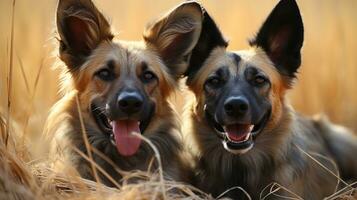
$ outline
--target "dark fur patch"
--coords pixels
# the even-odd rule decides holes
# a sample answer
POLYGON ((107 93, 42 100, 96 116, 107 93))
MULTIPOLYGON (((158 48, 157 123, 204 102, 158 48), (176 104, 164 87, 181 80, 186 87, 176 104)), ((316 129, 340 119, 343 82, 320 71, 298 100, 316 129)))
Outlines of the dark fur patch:
POLYGON ((301 57, 300 50, 303 44, 304 36, 304 30, 301 15, 297 3, 292 0, 281 0, 276 7, 275 7, 261 27, 256 37, 250 41, 250 45, 263 48, 264 50, 282 74, 290 77, 294 77, 301 63, 301 57))
POLYGON ((192 53, 190 62, 187 71, 185 72, 185 76, 188 76, 188 81, 190 81, 190 79, 194 77, 195 73, 199 70, 205 60, 206 60, 213 49, 220 46, 224 47, 228 46, 228 43, 224 38, 222 34, 215 23, 206 11, 204 15, 201 34, 197 44, 193 50, 192 53))
POLYGON ((238 67, 241 60, 241 58, 238 54, 234 53, 229 53, 231 54, 227 54, 231 57, 232 57, 237 67, 238 67))

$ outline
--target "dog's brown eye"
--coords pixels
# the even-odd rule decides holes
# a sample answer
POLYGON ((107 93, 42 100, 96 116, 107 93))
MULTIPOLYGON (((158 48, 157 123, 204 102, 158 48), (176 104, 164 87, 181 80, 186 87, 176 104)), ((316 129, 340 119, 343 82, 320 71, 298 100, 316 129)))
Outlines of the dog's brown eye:
POLYGON ((208 82, 212 85, 218 85, 220 82, 221 81, 217 78, 213 78, 208 82))
POLYGON ((156 77, 154 73, 150 71, 145 71, 142 75, 142 76, 141 78, 144 83, 146 83, 150 82, 155 79, 156 79, 156 77))
POLYGON ((254 80, 254 83, 257 85, 261 85, 267 82, 267 80, 264 76, 260 75, 257 75, 254 80))
POLYGON ((221 86, 223 81, 218 77, 213 77, 209 79, 208 79, 206 83, 208 86, 213 87, 217 87, 221 86))
POLYGON ((105 68, 103 69, 102 69, 96 72, 95 75, 97 77, 104 81, 111 81, 115 79, 115 75, 114 74, 110 69, 105 68))

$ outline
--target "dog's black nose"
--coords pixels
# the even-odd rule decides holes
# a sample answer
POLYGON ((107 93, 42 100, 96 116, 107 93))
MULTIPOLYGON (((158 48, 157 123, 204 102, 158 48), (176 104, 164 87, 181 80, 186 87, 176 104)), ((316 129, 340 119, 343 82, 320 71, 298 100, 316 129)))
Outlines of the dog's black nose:
POLYGON ((122 92, 118 97, 118 106, 121 111, 129 115, 132 114, 134 114, 140 111, 142 107, 143 103, 143 99, 141 95, 139 93, 135 92, 122 92))
POLYGON ((240 96, 238 97, 230 97, 225 101, 224 105, 224 109, 228 116, 243 116, 248 112, 249 106, 248 100, 244 97, 240 96))

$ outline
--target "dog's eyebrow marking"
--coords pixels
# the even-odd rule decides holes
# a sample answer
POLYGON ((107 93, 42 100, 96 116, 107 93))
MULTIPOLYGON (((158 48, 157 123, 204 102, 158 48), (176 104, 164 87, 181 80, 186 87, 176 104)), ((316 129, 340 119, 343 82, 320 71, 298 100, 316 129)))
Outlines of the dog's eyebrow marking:
POLYGON ((217 70, 215 72, 216 75, 223 78, 227 77, 229 73, 228 67, 227 66, 223 66, 221 67, 217 70))
POLYGON ((217 70, 215 72, 216 75, 222 75, 224 68, 225 68, 227 67, 223 66, 221 67, 217 70))
POLYGON ((244 74, 248 79, 252 77, 251 76, 256 74, 258 73, 258 69, 255 67, 251 65, 247 65, 246 70, 245 68, 244 74))
POLYGON ((141 65, 142 71, 146 71, 148 68, 148 66, 146 62, 142 62, 141 65))
POLYGON ((254 75, 262 71, 263 70, 261 70, 257 67, 253 65, 249 64, 248 64, 245 69, 244 74, 249 77, 250 76, 254 75))
POLYGON ((258 67, 254 65, 250 64, 247 64, 246 69, 249 70, 253 70, 258 71, 258 67))
POLYGON ((112 70, 114 69, 115 65, 115 64, 114 60, 109 60, 107 63, 107 67, 112 70))
POLYGON ((234 53, 229 53, 231 54, 228 54, 234 61, 237 66, 238 67, 241 60, 241 57, 238 55, 234 53))

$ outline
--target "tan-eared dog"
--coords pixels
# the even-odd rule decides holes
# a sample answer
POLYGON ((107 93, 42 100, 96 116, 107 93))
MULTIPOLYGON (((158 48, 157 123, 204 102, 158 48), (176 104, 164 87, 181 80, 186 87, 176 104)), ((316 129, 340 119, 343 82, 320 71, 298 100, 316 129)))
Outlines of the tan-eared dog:
MULTIPOLYGON (((75 149, 89 156, 82 133, 85 132, 90 146, 95 149, 91 153, 95 162, 102 168, 116 181, 120 182, 122 177, 115 169, 112 163, 122 170, 147 170, 149 165, 153 164, 152 169, 157 170, 153 149, 145 142, 132 133, 141 134, 150 140, 159 151, 166 178, 182 181, 190 180, 190 173, 182 155, 182 145, 180 133, 180 125, 176 114, 168 99, 175 89, 178 77, 185 71, 188 64, 188 58, 200 35, 203 14, 200 4, 188 1, 175 8, 162 17, 147 26, 144 32, 142 41, 133 42, 117 40, 111 30, 109 23, 90 0, 59 0, 57 12, 57 27, 59 35, 59 55, 65 66, 63 84, 67 86, 63 98, 55 105, 50 114, 47 124, 47 134, 53 138, 51 144, 52 150, 50 156, 54 158, 60 157, 60 162, 64 162, 61 167, 71 166, 76 168, 84 178, 94 179, 91 166, 75 149), (112 162, 105 161, 103 155, 112 162), (83 121, 84 130, 80 129, 83 121)), ((109 186, 114 184, 98 170, 100 180, 109 186)))
POLYGON ((205 13, 200 39, 192 54, 189 67, 186 73, 188 88, 195 94, 195 99, 189 106, 189 120, 183 130, 190 133, 188 139, 197 158, 197 186, 204 191, 212 194, 216 197, 227 190, 234 187, 241 187, 228 192, 224 195, 236 199, 245 199, 246 195, 241 189, 249 193, 251 199, 286 199, 281 196, 293 198, 301 197, 305 199, 314 200, 322 199, 334 193, 337 188, 338 180, 331 172, 338 176, 337 162, 343 178, 351 178, 355 181, 357 167, 355 154, 357 149, 357 140, 344 130, 335 128, 325 120, 313 120, 297 114, 288 103, 285 97, 288 90, 292 87, 301 63, 301 49, 303 44, 304 32, 303 23, 297 3, 293 0, 281 0, 268 17, 258 32, 255 38, 250 41, 251 49, 240 51, 230 51, 226 49, 228 45, 215 23, 209 15, 205 13), (280 190, 276 185, 272 188, 273 183, 280 185, 280 190), (341 132, 345 135, 338 135, 334 132, 341 132), (272 194, 267 194, 275 190, 272 194))

